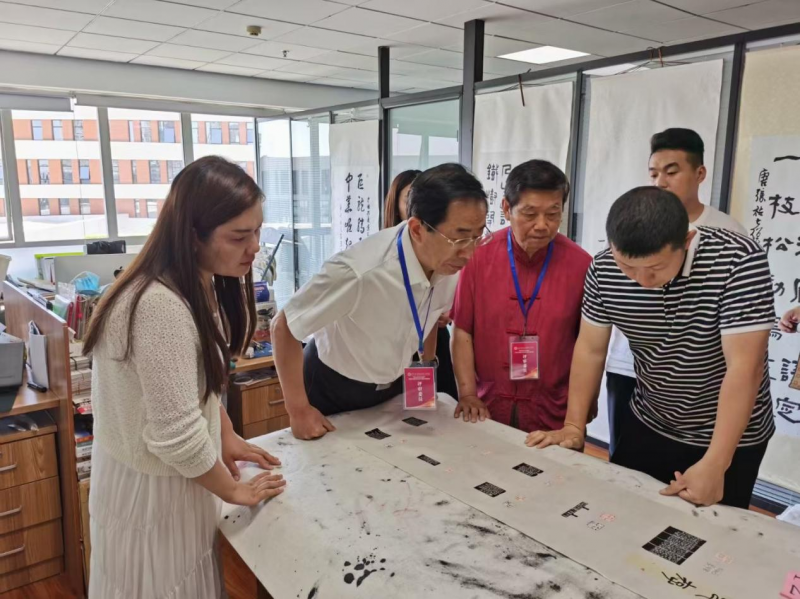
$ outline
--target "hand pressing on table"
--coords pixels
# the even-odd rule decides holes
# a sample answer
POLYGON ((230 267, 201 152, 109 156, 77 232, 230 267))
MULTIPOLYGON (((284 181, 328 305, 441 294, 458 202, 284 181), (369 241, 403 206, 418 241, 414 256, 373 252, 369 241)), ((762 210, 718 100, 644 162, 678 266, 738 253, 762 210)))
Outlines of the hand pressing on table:
POLYGON ((477 423, 479 420, 484 421, 491 416, 488 409, 482 400, 476 396, 471 395, 459 398, 458 404, 455 410, 454 416, 457 420, 462 415, 464 422, 468 422, 477 423))
POLYGON ((709 506, 717 503, 722 500, 724 493, 725 469, 706 460, 701 460, 682 473, 675 471, 675 478, 668 487, 659 491, 663 495, 672 496, 676 495, 688 502, 700 506, 709 506))
POLYGON ((785 333, 796 333, 798 330, 798 323, 800 323, 800 305, 787 311, 779 321, 779 328, 785 333))
POLYGON ((320 411, 307 403, 304 407, 294 409, 289 413, 292 432, 295 438, 303 440, 310 440, 322 437, 328 433, 337 430, 334 426, 320 411))
POLYGON ((285 488, 286 482, 281 474, 272 474, 268 472, 263 472, 246 482, 239 482, 232 488, 231 492, 228 496, 222 498, 228 503, 244 506, 254 506, 265 500, 276 496, 282 493, 285 488))
POLYGON ((272 468, 281 464, 280 460, 270 454, 265 450, 253 444, 246 441, 233 431, 222 435, 222 461, 230 472, 232 477, 237 481, 240 479, 240 473, 236 462, 240 461, 253 463, 265 470, 271 470, 272 468))
POLYGON ((552 445, 557 445, 563 448, 578 450, 582 450, 585 444, 585 434, 584 430, 572 424, 566 423, 562 429, 554 431, 534 431, 529 434, 525 442, 528 447, 534 447, 538 449, 542 449, 552 445))

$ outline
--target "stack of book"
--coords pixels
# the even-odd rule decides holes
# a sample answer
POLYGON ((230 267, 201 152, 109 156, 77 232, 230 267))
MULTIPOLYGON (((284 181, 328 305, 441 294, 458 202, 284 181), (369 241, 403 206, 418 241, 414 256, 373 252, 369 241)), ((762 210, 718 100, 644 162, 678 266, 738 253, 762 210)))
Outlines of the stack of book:
POLYGON ((91 456, 93 439, 92 424, 91 418, 87 418, 75 417, 75 431, 76 453, 77 464, 76 467, 78 480, 84 480, 89 478, 91 473, 91 456))
POLYGON ((71 345, 70 367, 70 371, 72 382, 72 400, 76 413, 81 414, 92 414, 91 397, 91 382, 92 378, 91 363, 89 358, 81 355, 80 350, 81 345, 76 343, 74 349, 71 345))

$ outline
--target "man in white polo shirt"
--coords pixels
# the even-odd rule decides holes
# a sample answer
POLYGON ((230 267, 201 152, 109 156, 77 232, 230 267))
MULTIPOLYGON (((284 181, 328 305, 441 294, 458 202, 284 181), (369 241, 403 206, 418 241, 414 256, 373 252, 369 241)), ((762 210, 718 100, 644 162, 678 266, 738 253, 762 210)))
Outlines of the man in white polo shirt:
POLYGON ((423 361, 435 359, 437 317, 452 308, 458 273, 472 256, 476 246, 492 239, 485 227, 487 204, 485 192, 477 179, 459 164, 446 164, 427 170, 415 179, 408 200, 408 221, 377 233, 327 261, 319 273, 298 291, 273 321, 272 335, 276 364, 294 436, 301 439, 319 438, 335 428, 325 416, 348 410, 370 408, 403 392, 402 375, 417 352, 423 361), (304 350, 300 342, 313 335, 304 350))
POLYGON ((774 430, 766 347, 775 318, 771 278, 767 256, 756 242, 745 236, 709 226, 689 230, 688 215, 675 194, 655 187, 641 187, 622 195, 611 208, 606 226, 610 248, 596 255, 586 277, 581 328, 573 357, 566 422, 560 431, 530 433, 526 444, 542 448, 552 444, 578 449, 583 447, 588 413, 598 394, 612 325, 620 329, 632 343, 637 384, 612 462, 646 473, 670 485, 661 493, 675 495, 698 505, 726 504, 747 509, 763 456, 774 430))
MULTIPOLYGON (((650 143, 649 175, 652 184, 675 194, 687 210, 691 228, 703 226, 720 228, 746 235, 746 229, 731 216, 701 202, 699 198, 700 185, 706 180, 707 172, 704 162, 704 144, 702 139, 693 129, 671 128, 652 136, 650 143)), ((621 430, 621 426, 636 385, 632 354, 627 339, 616 327, 613 331, 606 367, 606 383, 609 429, 609 451, 613 456, 621 430)))

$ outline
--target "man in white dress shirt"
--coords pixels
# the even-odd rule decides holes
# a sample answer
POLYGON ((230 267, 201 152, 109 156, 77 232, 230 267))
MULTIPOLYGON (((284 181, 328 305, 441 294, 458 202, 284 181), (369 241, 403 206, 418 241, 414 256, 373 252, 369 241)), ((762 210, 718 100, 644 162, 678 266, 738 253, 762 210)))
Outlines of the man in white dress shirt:
POLYGON ((408 200, 408 221, 389 229, 385 229, 327 260, 320 272, 298 291, 273 321, 272 336, 275 359, 294 436, 301 439, 314 439, 336 429, 325 416, 344 411, 371 407, 403 393, 402 376, 424 339, 423 360, 434 360, 438 317, 452 308, 458 273, 467 263, 477 246, 491 238, 485 227, 487 208, 486 195, 479 181, 459 164, 444 164, 424 172, 415 179, 408 200), (304 350, 301 342, 313 335, 304 350), (419 329, 412 313, 418 313, 419 329), (402 271, 405 262, 407 282, 402 271), (409 295, 414 299, 413 311, 409 295))
MULTIPOLYGON (((719 228, 747 235, 745 228, 731 216, 701 202, 699 198, 699 189, 708 174, 704 163, 704 141, 693 129, 671 128, 652 136, 650 141, 651 151, 649 162, 649 174, 652 185, 670 191, 676 195, 687 210, 691 229, 702 226, 719 228)), ((610 437, 609 450, 613 455, 620 434, 620 425, 627 410, 636 385, 632 354, 627 339, 618 329, 614 328, 606 366, 606 383, 610 437)))

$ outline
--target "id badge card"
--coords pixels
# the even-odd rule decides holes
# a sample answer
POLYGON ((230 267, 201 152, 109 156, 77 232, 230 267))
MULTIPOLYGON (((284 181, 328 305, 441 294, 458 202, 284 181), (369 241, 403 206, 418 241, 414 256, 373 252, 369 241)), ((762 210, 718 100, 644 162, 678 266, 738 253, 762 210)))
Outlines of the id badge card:
POLYGON ((509 339, 510 362, 510 380, 534 380, 539 378, 539 340, 538 336, 520 336, 509 339))
POLYGON ((416 362, 404 369, 404 409, 409 410, 417 410, 421 409, 426 410, 435 409, 437 396, 436 387, 436 379, 435 368, 432 362, 416 362))

